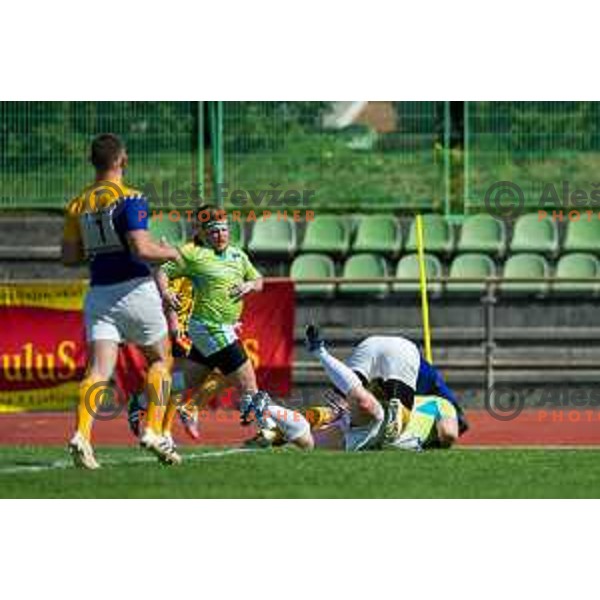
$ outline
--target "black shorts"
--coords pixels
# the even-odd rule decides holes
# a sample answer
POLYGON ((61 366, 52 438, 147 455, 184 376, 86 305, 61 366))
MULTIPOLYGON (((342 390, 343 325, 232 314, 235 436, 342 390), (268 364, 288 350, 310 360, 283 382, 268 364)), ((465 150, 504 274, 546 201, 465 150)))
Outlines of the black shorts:
POLYGON ((176 341, 174 341, 172 345, 172 354, 173 358, 187 358, 189 353, 189 352, 186 348, 176 341))
POLYGON ((215 353, 208 356, 204 355, 193 345, 186 358, 211 369, 218 369, 223 375, 227 376, 241 367, 248 359, 245 349, 238 339, 236 341, 215 353))

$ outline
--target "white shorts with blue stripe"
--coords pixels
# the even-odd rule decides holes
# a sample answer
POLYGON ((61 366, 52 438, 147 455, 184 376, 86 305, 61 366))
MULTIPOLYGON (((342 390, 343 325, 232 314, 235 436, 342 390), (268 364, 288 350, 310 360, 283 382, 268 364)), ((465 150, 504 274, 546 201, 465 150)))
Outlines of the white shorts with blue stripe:
POLYGON ((235 325, 229 324, 208 324, 191 317, 188 328, 188 334, 193 344, 200 353, 205 356, 209 356, 225 348, 239 339, 235 330, 235 325))

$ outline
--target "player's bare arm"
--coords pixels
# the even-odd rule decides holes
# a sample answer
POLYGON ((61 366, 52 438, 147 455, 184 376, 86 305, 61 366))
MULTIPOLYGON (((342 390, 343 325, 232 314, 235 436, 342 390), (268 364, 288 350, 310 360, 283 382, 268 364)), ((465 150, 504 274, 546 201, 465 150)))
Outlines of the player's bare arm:
POLYGON ((161 269, 159 268, 154 270, 154 278, 156 283, 164 305, 165 311, 171 310, 176 311, 181 308, 181 301, 176 293, 169 289, 169 280, 167 274, 161 269))
POLYGON ((179 261, 181 257, 180 252, 175 248, 165 243, 158 243, 153 240, 148 230, 139 229, 127 232, 127 239, 130 250, 139 258, 145 261, 159 263, 170 261, 179 261))
POLYGON ((62 263, 66 266, 77 266, 83 263, 85 259, 83 249, 80 241, 74 242, 76 241, 63 240, 61 251, 62 263))

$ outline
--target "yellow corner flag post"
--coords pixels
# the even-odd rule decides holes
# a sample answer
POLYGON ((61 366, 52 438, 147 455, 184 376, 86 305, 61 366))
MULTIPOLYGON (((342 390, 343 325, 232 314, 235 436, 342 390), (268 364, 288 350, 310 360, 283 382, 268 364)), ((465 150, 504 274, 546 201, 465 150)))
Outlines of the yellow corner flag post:
POLYGON ((429 318, 429 312, 427 288, 426 271, 424 255, 424 241, 422 216, 418 213, 416 220, 417 245, 420 285, 422 316, 424 335, 425 357, 429 364, 433 362, 431 346, 431 336, 429 318))

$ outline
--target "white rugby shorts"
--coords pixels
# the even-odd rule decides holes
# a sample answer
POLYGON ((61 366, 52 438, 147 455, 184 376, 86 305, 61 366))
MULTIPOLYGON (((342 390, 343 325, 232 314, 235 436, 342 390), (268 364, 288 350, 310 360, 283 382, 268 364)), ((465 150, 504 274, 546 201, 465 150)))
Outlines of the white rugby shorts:
POLYGON ((421 358, 419 350, 413 342, 403 337, 381 336, 371 336, 359 343, 353 350, 346 363, 349 368, 359 373, 368 381, 380 378, 385 381, 391 379, 401 381, 415 391, 418 376, 421 358))
POLYGON ((153 278, 143 277, 110 285, 92 286, 85 297, 84 314, 87 341, 108 340, 118 342, 130 342, 143 346, 151 345, 159 341, 167 335, 168 329, 159 292, 153 278))

